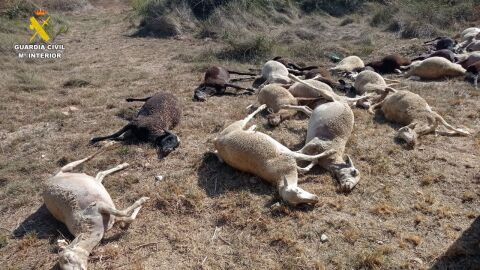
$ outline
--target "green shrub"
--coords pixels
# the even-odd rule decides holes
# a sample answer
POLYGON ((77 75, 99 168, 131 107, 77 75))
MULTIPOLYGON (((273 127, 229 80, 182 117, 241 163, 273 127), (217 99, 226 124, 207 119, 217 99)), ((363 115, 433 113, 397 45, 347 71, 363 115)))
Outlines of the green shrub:
POLYGON ((27 0, 17 0, 13 1, 10 1, 5 4, 5 11, 2 13, 5 15, 10 19, 13 19, 22 17, 26 17, 32 14, 34 10, 35 10, 39 7, 38 6, 32 2, 27 0))
POLYGON ((275 42, 272 40, 263 36, 259 36, 241 41, 237 39, 233 40, 227 40, 228 43, 228 47, 217 54, 217 58, 224 60, 235 60, 241 62, 253 62, 267 59, 272 57, 275 51, 275 42))

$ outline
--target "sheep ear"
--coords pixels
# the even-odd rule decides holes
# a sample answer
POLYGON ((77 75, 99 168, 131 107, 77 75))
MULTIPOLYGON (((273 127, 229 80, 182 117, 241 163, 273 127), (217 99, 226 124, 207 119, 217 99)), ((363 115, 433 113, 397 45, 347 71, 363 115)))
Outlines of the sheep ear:
POLYGON ((284 186, 285 187, 289 186, 288 185, 287 177, 285 176, 283 176, 284 186))
POLYGON ((353 167, 353 163, 349 155, 346 155, 347 159, 346 162, 349 167, 353 167))
POLYGON ((419 123, 416 122, 414 122, 410 124, 406 127, 408 127, 412 129, 414 129, 417 125, 419 123))
POLYGON ((83 234, 79 234, 70 244, 71 247, 76 247, 74 246, 78 245, 81 240, 83 236, 83 234))

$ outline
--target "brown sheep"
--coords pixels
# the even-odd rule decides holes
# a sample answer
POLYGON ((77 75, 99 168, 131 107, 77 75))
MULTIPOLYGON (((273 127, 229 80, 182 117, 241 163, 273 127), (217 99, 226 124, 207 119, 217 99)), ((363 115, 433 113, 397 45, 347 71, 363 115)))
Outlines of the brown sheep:
POLYGON ((108 136, 96 137, 92 138, 90 142, 95 143, 99 141, 110 139, 116 139, 128 131, 138 139, 144 141, 151 141, 158 149, 159 158, 165 157, 179 146, 180 141, 177 135, 173 134, 170 130, 179 124, 182 112, 182 108, 178 100, 173 94, 166 92, 159 92, 150 97, 139 99, 130 98, 126 99, 127 102, 138 101, 143 101, 145 102, 134 119, 117 132, 108 136))
POLYGON ((204 101, 207 99, 207 95, 224 95, 227 87, 231 87, 240 90, 246 90, 248 93, 255 92, 255 90, 250 88, 245 88, 231 83, 230 74, 247 75, 251 76, 255 76, 257 74, 232 71, 228 70, 222 67, 216 66, 208 68, 204 76, 204 80, 194 91, 194 95, 193 99, 196 101, 204 101))
POLYGON ((380 60, 371 62, 366 65, 373 68, 375 72, 377 72, 381 74, 393 73, 400 69, 401 66, 407 66, 411 64, 411 62, 409 59, 402 56, 398 54, 392 54, 384 57, 380 60))

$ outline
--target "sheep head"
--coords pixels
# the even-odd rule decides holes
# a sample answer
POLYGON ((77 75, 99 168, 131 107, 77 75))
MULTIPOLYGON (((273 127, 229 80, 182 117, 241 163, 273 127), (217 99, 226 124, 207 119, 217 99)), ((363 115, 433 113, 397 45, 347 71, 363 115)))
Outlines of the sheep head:
POLYGON ((78 235, 69 246, 65 240, 58 240, 57 244, 60 250, 59 255, 59 265, 60 269, 65 270, 86 270, 87 268, 88 257, 89 253, 84 249, 78 246, 81 236, 82 235, 78 235))
POLYGON ((193 101, 206 101, 208 96, 214 95, 217 93, 217 89, 213 86, 211 86, 204 84, 199 85, 194 91, 193 101))
POLYGON ((360 179, 360 173, 358 169, 356 169, 350 157, 350 156, 347 155, 347 159, 344 164, 338 165, 336 169, 335 170, 335 175, 340 184, 340 187, 342 191, 348 191, 352 190, 359 181, 360 179))
POLYGON ((395 137, 406 142, 407 146, 411 147, 412 148, 416 146, 418 136, 417 132, 414 130, 417 123, 415 122, 407 126, 403 127, 399 129, 395 137))
POLYGON ((277 126, 281 123, 282 119, 281 120, 281 115, 277 113, 272 113, 267 116, 268 123, 272 126, 277 126))
POLYGON ((165 157, 177 148, 180 144, 180 140, 177 135, 167 130, 164 130, 164 134, 155 140, 155 144, 158 150, 158 156, 160 159, 165 157))
POLYGON ((289 185, 287 180, 285 176, 283 185, 280 189, 280 194, 283 199, 284 200, 290 204, 296 206, 294 205, 303 204, 314 204, 318 202, 318 196, 317 196, 306 191, 296 185, 289 185))

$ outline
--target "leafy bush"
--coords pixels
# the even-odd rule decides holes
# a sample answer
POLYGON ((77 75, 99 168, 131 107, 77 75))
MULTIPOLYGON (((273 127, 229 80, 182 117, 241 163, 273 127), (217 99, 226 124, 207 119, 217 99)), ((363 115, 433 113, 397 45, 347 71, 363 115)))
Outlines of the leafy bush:
POLYGON ((227 40, 228 44, 229 44, 227 48, 218 53, 217 58, 225 60, 235 60, 241 62, 253 62, 267 59, 272 57, 275 51, 275 42, 272 40, 263 36, 258 36, 252 38, 241 41, 237 40, 227 40))

